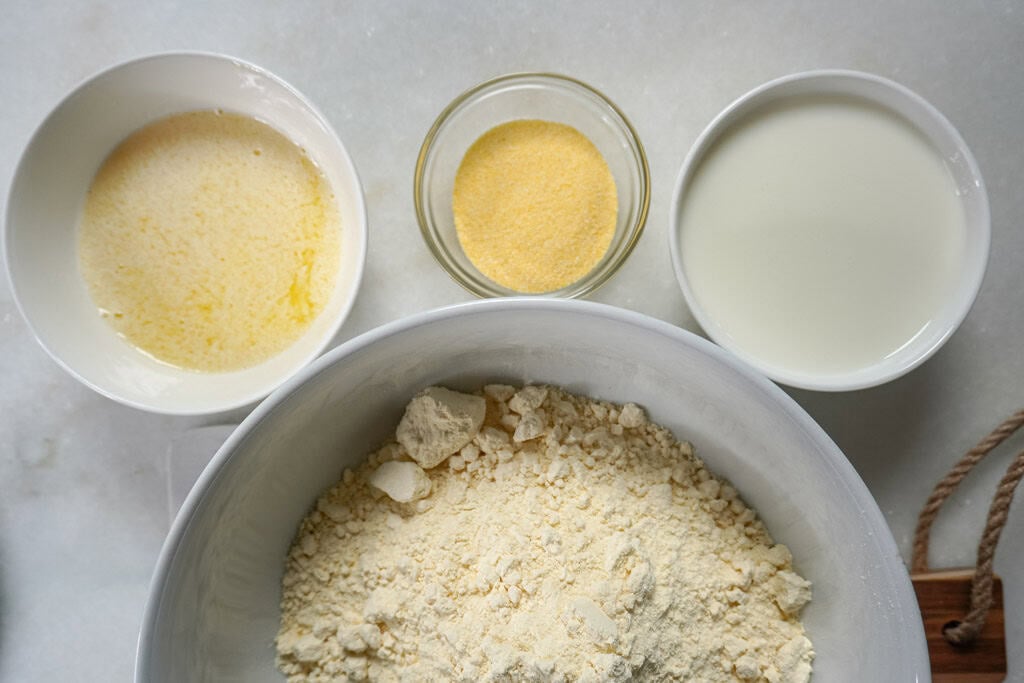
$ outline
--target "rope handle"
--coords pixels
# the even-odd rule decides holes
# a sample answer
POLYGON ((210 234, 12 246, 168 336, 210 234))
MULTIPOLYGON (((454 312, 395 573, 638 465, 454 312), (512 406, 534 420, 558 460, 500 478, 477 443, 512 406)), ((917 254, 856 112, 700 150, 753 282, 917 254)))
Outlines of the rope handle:
MULTIPOLYGON (((992 594, 995 550, 1002 530, 1006 523, 1015 490, 1024 475, 1024 451, 1020 451, 1011 463, 1001 480, 989 509, 985 527, 978 547, 976 567, 972 579, 969 611, 962 620, 949 623, 943 629, 943 635, 952 645, 966 645, 975 639, 982 629, 993 600, 992 594)), ((942 505, 976 464, 1011 435, 1024 425, 1024 410, 1020 410, 1006 420, 968 452, 935 487, 920 514, 915 533, 912 555, 912 572, 924 572, 928 570, 927 559, 931 527, 942 505)))

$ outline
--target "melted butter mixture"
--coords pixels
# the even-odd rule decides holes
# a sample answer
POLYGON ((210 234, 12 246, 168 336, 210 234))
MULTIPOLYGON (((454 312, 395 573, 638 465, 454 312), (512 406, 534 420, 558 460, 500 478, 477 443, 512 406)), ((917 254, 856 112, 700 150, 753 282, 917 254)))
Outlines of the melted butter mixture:
POLYGON ((244 116, 211 111, 196 111, 164 118, 137 131, 116 148, 98 172, 87 195, 80 227, 79 248, 81 271, 101 314, 133 345, 161 361, 184 368, 211 372, 232 371, 255 365, 279 353, 300 338, 331 297, 340 263, 340 222, 334 198, 324 177, 302 150, 270 126, 244 116))

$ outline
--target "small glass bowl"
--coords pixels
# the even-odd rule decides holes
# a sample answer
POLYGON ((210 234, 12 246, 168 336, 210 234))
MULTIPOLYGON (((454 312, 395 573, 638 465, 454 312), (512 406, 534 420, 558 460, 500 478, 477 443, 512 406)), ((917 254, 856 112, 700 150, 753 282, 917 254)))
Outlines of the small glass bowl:
POLYGON ((570 125, 587 137, 602 154, 614 178, 618 196, 618 212, 615 232, 607 252, 593 269, 580 279, 563 288, 534 296, 573 298, 583 296, 593 291, 613 275, 633 249, 643 230, 650 203, 649 167, 643 147, 634 129, 619 109, 602 94, 580 81, 564 76, 542 73, 523 73, 502 76, 485 82, 463 93, 444 109, 425 137, 415 168, 414 197, 417 218, 425 241, 436 258, 456 282, 475 295, 482 297, 516 296, 524 294, 495 283, 480 272, 463 252, 454 223, 452 201, 456 173, 467 150, 479 137, 496 126, 514 120, 537 119, 570 125))

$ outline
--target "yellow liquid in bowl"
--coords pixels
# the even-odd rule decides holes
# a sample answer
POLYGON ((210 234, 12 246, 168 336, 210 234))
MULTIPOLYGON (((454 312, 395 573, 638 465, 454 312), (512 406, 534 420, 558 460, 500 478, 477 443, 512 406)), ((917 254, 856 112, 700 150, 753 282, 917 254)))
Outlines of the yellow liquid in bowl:
POLYGON ((210 372, 234 371, 261 363, 296 342, 330 301, 340 264, 340 222, 334 196, 320 171, 297 145, 271 127, 249 117, 212 111, 197 111, 167 117, 140 129, 120 144, 101 166, 88 192, 80 225, 79 250, 81 271, 100 313, 132 344, 160 361, 184 368, 210 372))

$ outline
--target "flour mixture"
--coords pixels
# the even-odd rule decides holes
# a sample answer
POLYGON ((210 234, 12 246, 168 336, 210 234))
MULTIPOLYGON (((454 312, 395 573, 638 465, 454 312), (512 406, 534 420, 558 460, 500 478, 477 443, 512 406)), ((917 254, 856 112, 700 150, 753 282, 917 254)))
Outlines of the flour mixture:
POLYGON ((732 681, 807 682, 814 654, 798 615, 811 596, 810 584, 793 571, 789 550, 773 541, 763 525, 729 485, 707 471, 690 446, 651 422, 640 407, 593 401, 550 387, 489 385, 476 397, 433 386, 411 400, 395 438, 325 493, 301 525, 286 563, 277 664, 290 681, 732 681))

